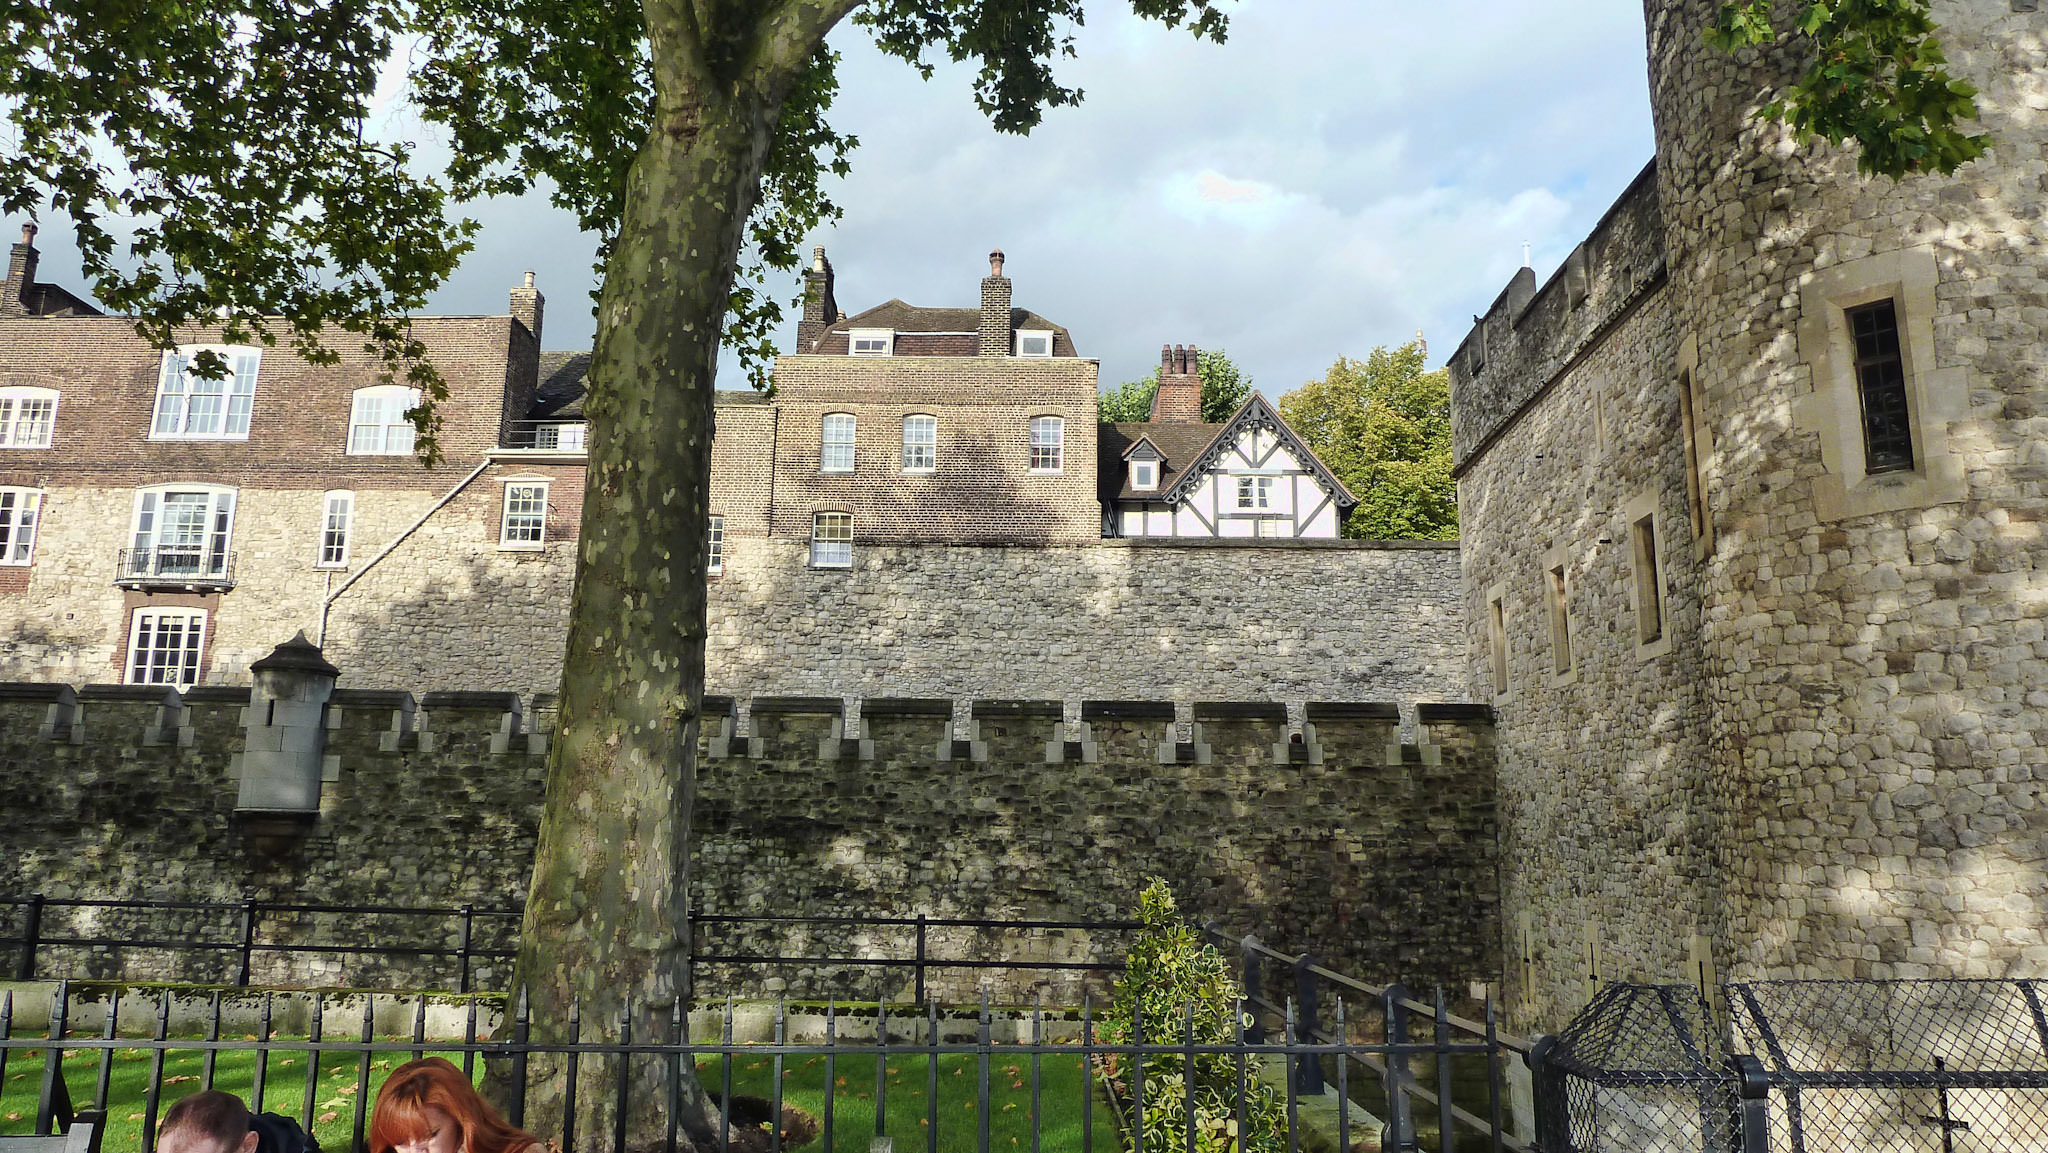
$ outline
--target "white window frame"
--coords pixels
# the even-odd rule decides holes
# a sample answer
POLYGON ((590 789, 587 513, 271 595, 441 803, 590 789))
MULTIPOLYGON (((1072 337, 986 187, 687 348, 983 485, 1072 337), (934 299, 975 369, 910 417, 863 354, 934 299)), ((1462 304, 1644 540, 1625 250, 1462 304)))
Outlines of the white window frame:
POLYGON ((260 349, 245 346, 193 345, 163 353, 148 440, 247 440, 261 358, 260 349), (200 353, 211 351, 228 363, 227 377, 212 381, 196 375, 193 365, 200 353))
POLYGON ((347 569, 353 524, 354 493, 350 491, 336 490, 325 493, 315 567, 321 569, 347 569))
POLYGON ((843 569, 852 567, 852 531, 853 517, 851 513, 835 511, 814 512, 810 559, 812 568, 829 569, 843 569))
POLYGON ((410 455, 414 452, 416 429, 404 413, 420 404, 419 390, 400 385, 380 385, 358 389, 353 393, 347 447, 347 455, 410 455))
POLYGON ((123 663, 124 684, 160 684, 185 689, 198 683, 207 640, 208 612, 202 609, 172 608, 141 608, 132 613, 127 649, 123 663), (144 646, 145 625, 152 626, 147 635, 154 642, 161 642, 164 633, 163 624, 177 621, 179 645, 175 651, 154 643, 144 646), (175 664, 160 659, 175 654, 175 664), (175 676, 162 676, 166 672, 175 672, 175 676))
POLYGON ((129 537, 132 558, 124 577, 169 577, 186 576, 203 580, 222 580, 229 575, 233 545, 233 531, 238 492, 232 487, 202 484, 166 484, 137 489, 129 537), (196 543, 185 533, 167 543, 165 535, 165 510, 172 496, 205 496, 203 518, 196 543), (196 560, 190 568, 180 563, 166 570, 164 560, 188 555, 196 560))
POLYGON ((1054 333, 1050 330, 1018 330, 1015 337, 1015 355, 1020 358, 1049 358, 1053 357, 1054 333), (1044 351, 1039 352, 1026 351, 1025 343, 1027 339, 1044 339, 1044 351))
POLYGON ((1274 477, 1261 475, 1241 475, 1236 478, 1236 507, 1240 510, 1265 510, 1271 508, 1271 495, 1274 477))
POLYGON ((848 355, 863 357, 893 357, 894 331, 890 329, 857 328, 848 330, 848 355), (864 342, 872 346, 863 352, 861 347, 864 342))
POLYGON ((503 484, 499 546, 500 550, 533 551, 542 549, 546 543, 546 526, 550 482, 544 479, 532 478, 508 478, 503 484), (528 537, 528 522, 532 522, 532 535, 528 537), (515 502, 521 507, 515 514, 515 502), (537 503, 537 512, 531 506, 537 503), (518 535, 514 535, 516 522, 518 535))
POLYGON ((910 414, 903 417, 903 446, 902 471, 907 474, 930 474, 936 471, 936 445, 937 417, 930 414, 910 414), (920 439, 913 440, 913 426, 921 430, 926 434, 920 439))
POLYGON ((724 538, 723 517, 719 514, 713 514, 708 517, 707 563, 706 569, 709 576, 722 575, 723 569, 724 538))
POLYGON ((1159 476, 1159 462, 1155 460, 1132 460, 1130 463, 1132 488, 1137 491, 1157 491, 1159 476))
POLYGON ((820 423, 821 442, 819 461, 819 472, 827 474, 851 474, 855 468, 857 436, 857 417, 852 413, 834 412, 821 415, 820 423), (844 429, 843 437, 834 436, 837 429, 844 429))
POLYGON ((58 390, 36 387, 0 387, 0 448, 33 449, 50 448, 53 442, 54 419, 59 399, 58 390), (34 405, 39 414, 27 423, 28 435, 24 435, 24 411, 34 405))
POLYGON ((34 549, 40 523, 42 491, 38 489, 0 486, 0 566, 26 566, 33 563, 34 549))
POLYGON ((1058 474, 1063 472, 1064 448, 1064 418, 1056 415, 1039 415, 1031 418, 1029 424, 1028 472, 1035 474, 1058 474), (1041 435, 1044 430, 1050 430, 1050 436, 1041 435))
POLYGON ((551 422, 536 425, 534 432, 534 447, 539 449, 568 452, 587 452, 587 424, 582 422, 551 422))

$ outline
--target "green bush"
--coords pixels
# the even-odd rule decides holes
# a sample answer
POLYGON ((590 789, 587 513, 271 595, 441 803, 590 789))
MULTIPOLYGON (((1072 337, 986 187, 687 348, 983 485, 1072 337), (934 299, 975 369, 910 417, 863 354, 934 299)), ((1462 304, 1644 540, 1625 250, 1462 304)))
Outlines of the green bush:
MULTIPOLYGON (((1133 1020, 1143 1027, 1142 1044, 1178 1045, 1187 1039, 1191 1009, 1193 1036, 1196 1045, 1234 1044, 1241 991, 1224 958, 1178 917, 1173 896, 1163 880, 1153 879, 1140 897, 1141 929, 1128 954, 1126 971, 1102 1020, 1100 1038, 1108 1044, 1139 1044, 1133 1020)), ((1245 1134, 1237 1134, 1239 1058, 1226 1054, 1161 1053, 1144 1058, 1145 1108, 1141 1123, 1147 1150, 1179 1150, 1185 1148, 1189 1097, 1193 1098, 1198 1153, 1274 1153, 1287 1147, 1285 1113, 1279 1094, 1258 1079, 1258 1068, 1249 1064, 1243 1069, 1245 1134)), ((1106 1054, 1098 1059, 1098 1071, 1129 1108, 1132 1092, 1128 1054, 1106 1054)))

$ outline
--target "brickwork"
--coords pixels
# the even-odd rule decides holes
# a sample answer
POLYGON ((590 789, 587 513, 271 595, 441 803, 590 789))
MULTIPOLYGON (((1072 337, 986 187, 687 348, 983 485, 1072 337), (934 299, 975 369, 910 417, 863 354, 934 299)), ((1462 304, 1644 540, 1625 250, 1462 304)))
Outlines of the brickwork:
MULTIPOLYGON (((1309 706, 1313 738, 1290 763, 1273 763, 1289 726, 1270 709, 1211 706, 1199 713, 1195 760, 1160 765, 1156 749, 1172 735, 1170 717, 1097 716, 1086 756, 1047 764, 1045 743, 1058 717, 983 703, 978 760, 935 761, 946 718, 898 712, 877 699, 863 703, 873 759, 820 758, 831 715, 755 712, 760 754, 701 762, 692 907, 706 911, 828 915, 864 912, 1020 919, 1125 919, 1146 876, 1167 876, 1192 912, 1260 933, 1274 947, 1313 951, 1344 970, 1425 983, 1486 979, 1498 969, 1490 727, 1479 709, 1425 716, 1428 745, 1397 746, 1391 708, 1309 706)), ((43 819, 0 825, 0 893, 100 897, 502 906, 524 895, 542 791, 540 746, 522 735, 548 719, 509 714, 517 700, 503 694, 401 694, 340 689, 331 700, 326 748, 339 765, 322 787, 319 818, 302 834, 261 836, 234 817, 233 755, 241 750, 247 689, 203 688, 165 710, 161 692, 117 687, 81 694, 72 727, 48 729, 56 687, 0 684, 0 810, 43 813, 43 819)), ((301 933, 328 944, 376 937, 452 946, 453 926, 328 917, 304 924, 275 920, 262 940, 301 933)), ((258 980, 311 985, 410 983, 408 963, 335 959, 259 963, 258 980)), ((42 974, 136 978, 198 972, 192 957, 136 957, 125 965, 52 947, 41 952, 42 974)), ((1073 959, 1093 950, 1083 934, 1018 934, 946 942, 988 955, 1073 959)), ((899 993, 907 980, 793 967, 783 971, 796 995, 899 993)), ((826 928, 813 940, 757 934, 723 944, 873 955, 880 941, 826 928)), ((698 993, 757 992, 769 972, 750 965, 748 986, 710 968, 698 974, 698 993)), ((1079 992, 1071 981, 1002 983, 998 995, 1020 1001, 1079 992)), ((957 973, 933 982, 939 995, 972 1001, 978 978, 957 973)), ((502 988, 503 969, 482 965, 479 987, 502 988)), ((105 918, 95 928, 118 933, 128 922, 105 918)))
MULTIPOLYGON (((1647 5, 1658 156, 1655 199, 1669 284, 1649 284, 1638 259, 1593 258, 1577 275, 1645 285, 1633 320, 1596 306, 1580 320, 1543 303, 1567 286, 1511 288, 1453 362, 1469 611, 1483 612, 1496 585, 1507 588, 1511 691, 1500 701, 1506 922, 1513 953, 1522 915, 1533 921, 1529 987, 1512 1012, 1525 1027, 1556 1026, 1582 1001, 1591 944, 1608 951, 1606 976, 1776 978, 2037 975, 2048 962, 2048 927, 2037 904, 2048 819, 2035 794, 2047 770, 2039 677, 2048 592, 2040 578, 2048 497, 2035 449, 2048 361, 2039 333, 2048 298, 2047 137, 2048 53, 2037 18, 2005 0, 1939 0, 1933 9, 1955 69, 1977 86, 1993 153, 1949 178, 1861 179, 1846 152, 1790 142, 1780 127, 1752 122, 1750 99, 1798 64, 1771 52, 1727 58, 1702 43, 1714 0, 1652 0, 1647 5), (1915 460, 1893 474, 1867 467, 1844 312, 1872 300, 1892 300, 1899 315, 1915 460), (1664 551, 1672 604, 1670 655, 1636 660, 1621 533, 1646 490, 1662 522, 1687 525, 1664 551), (1569 579, 1577 685, 1551 684, 1539 580, 1561 555, 1569 579), (1695 490, 1705 507, 1696 546, 1687 506, 1695 490), (1638 446, 1640 460, 1613 456, 1616 443, 1638 446)), ((1473 667, 1490 673, 1490 637, 1482 616, 1469 627, 1473 667)))
POLYGON ((784 356, 777 360, 777 436, 772 513, 774 534, 807 539, 817 511, 852 512, 857 542, 1079 542, 1102 537, 1094 446, 1098 365, 1081 359, 784 356), (936 470, 928 475, 906 474, 902 466, 902 418, 919 413, 937 416, 936 470), (827 413, 852 413, 857 421, 853 472, 833 475, 820 471, 822 422, 827 413), (1064 449, 1059 473, 1030 472, 1030 421, 1041 415, 1064 420, 1064 449))

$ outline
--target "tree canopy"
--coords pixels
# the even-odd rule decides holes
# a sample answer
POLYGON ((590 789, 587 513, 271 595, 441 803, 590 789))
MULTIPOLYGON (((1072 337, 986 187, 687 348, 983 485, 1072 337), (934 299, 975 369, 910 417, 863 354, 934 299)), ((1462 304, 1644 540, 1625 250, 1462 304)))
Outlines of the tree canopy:
POLYGON ((1345 536, 1366 539, 1456 539, 1457 505, 1451 473, 1451 432, 1448 371, 1425 371, 1426 352, 1420 339, 1395 349, 1375 348, 1363 362, 1341 357, 1323 377, 1281 397, 1278 406, 1282 416, 1359 500, 1346 525, 1345 536))
MULTIPOLYGON (((1198 352, 1198 374, 1201 380, 1202 420, 1209 423, 1221 423, 1235 413, 1252 390, 1252 378, 1239 369, 1223 349, 1205 350, 1198 352)), ((1160 370, 1156 365, 1149 376, 1125 382, 1098 397, 1099 420, 1111 423, 1146 422, 1149 418, 1153 399, 1160 381, 1160 370)))

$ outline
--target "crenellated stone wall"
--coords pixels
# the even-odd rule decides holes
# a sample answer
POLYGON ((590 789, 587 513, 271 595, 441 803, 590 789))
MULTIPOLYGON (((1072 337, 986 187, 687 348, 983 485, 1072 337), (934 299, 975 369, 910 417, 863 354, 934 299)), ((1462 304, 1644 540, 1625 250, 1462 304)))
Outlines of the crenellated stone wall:
MULTIPOLYGON (((977 700, 956 735, 950 701, 864 699, 850 729, 836 699, 714 699, 700 763, 692 897, 699 912, 1103 921, 1127 918, 1147 877, 1166 876, 1191 910, 1289 951, 1313 951, 1352 974, 1424 983, 1496 980, 1499 970, 1491 718, 1484 706, 1423 705, 1423 743, 1402 745, 1392 704, 1198 703, 1183 734, 1170 701, 1082 702, 1071 729, 1058 702, 977 700)), ((236 810, 238 757, 251 731, 248 688, 200 687, 180 697, 152 687, 0 684, 0 895, 218 902, 228 908, 152 914, 46 908, 42 935, 130 934, 235 941, 240 901, 508 908, 524 898, 539 813, 549 715, 522 713, 515 695, 337 689, 330 700, 319 811, 298 823, 236 810)), ((328 954, 288 959, 258 951, 252 975, 260 984, 453 987, 451 961, 328 954)), ((822 965, 699 967, 696 990, 876 997, 906 992, 910 972, 822 965)), ((886 931, 824 927, 699 927, 697 952, 910 957, 912 942, 886 931)), ((459 921, 370 914, 267 915, 257 942, 457 944, 459 921)), ((46 945, 36 967, 41 976, 232 980, 237 953, 106 953, 46 945)), ((1124 939, 1076 932, 938 932, 931 953, 1066 961, 1117 956, 1124 939)), ((1001 973, 993 991, 1012 1001, 1077 998, 1086 984, 1073 972, 1001 973)), ((935 995, 972 1001, 983 974, 958 969, 932 974, 935 995)), ((517 921, 479 919, 476 946, 505 947, 517 921)), ((477 962, 475 988, 502 988, 504 963, 477 962)), ((20 932, 22 909, 0 905, 0 936, 20 932)))

